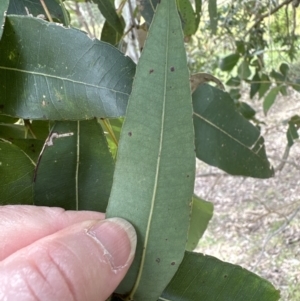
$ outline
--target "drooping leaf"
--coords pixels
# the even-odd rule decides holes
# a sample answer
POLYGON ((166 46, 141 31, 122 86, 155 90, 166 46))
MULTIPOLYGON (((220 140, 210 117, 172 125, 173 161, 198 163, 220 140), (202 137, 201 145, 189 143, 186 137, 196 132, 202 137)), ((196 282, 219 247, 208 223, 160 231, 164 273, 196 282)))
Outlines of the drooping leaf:
POLYGON ((192 199, 192 212, 190 222, 187 245, 186 246, 186 250, 188 251, 192 251, 196 248, 199 241, 203 235, 207 227, 209 222, 213 215, 213 211, 214 207, 212 203, 201 199, 194 195, 192 199))
POLYGON ((256 72, 251 81, 250 94, 250 98, 252 99, 255 95, 255 94, 259 92, 260 87, 261 83, 261 80, 258 72, 256 72))
POLYGON ((0 95, 6 95, 0 98, 0 110, 5 114, 26 119, 74 120, 87 119, 95 117, 118 117, 124 115, 135 69, 134 63, 115 48, 105 43, 90 39, 81 31, 64 27, 35 18, 19 16, 7 16, 5 28, 0 45, 0 77, 7 85, 0 85, 0 95), (36 36, 40 37, 37 44, 36 36), (27 41, 24 48, 23 41, 27 41))
POLYGON ((229 94, 206 84, 202 84, 193 94, 194 120, 196 153, 197 157, 208 164, 215 166, 225 171, 230 174, 260 178, 268 178, 273 176, 274 172, 268 161, 265 151, 264 140, 258 129, 254 126, 240 114, 237 111, 234 103, 229 94))
POLYGON ((124 23, 118 15, 114 6, 114 2, 110 0, 93 0, 93 2, 97 4, 100 11, 106 20, 115 31, 121 35, 123 34, 124 28, 124 23))
POLYGON ((197 28, 196 27, 195 18, 195 14, 191 3, 190 0, 176 0, 177 4, 177 7, 181 17, 183 23, 183 27, 184 35, 186 36, 190 36, 194 34, 197 28))
POLYGON ((241 81, 240 77, 236 76, 234 77, 230 77, 228 81, 226 83, 227 86, 231 86, 236 87, 240 85, 241 81))
POLYGON ((15 204, 33 204, 33 197, 32 184, 34 169, 34 164, 30 158, 18 147, 8 142, 0 141, 0 205, 15 204))
POLYGON ((220 261, 219 259, 199 253, 186 252, 183 261, 174 277, 169 284, 158 301, 198 301, 202 300, 209 301, 259 301, 278 301, 280 297, 280 292, 274 288, 271 283, 255 274, 239 266, 220 261))
POLYGON ((106 21, 105 20, 101 34, 101 41, 106 42, 114 46, 118 45, 122 37, 122 34, 119 33, 106 21))
POLYGON ((259 91, 259 98, 261 99, 269 89, 271 85, 271 83, 270 79, 268 75, 263 73, 261 77, 261 83, 259 91))
POLYGON ((280 71, 285 78, 287 78, 289 70, 289 65, 285 63, 282 63, 279 68, 280 71))
POLYGON ((149 27, 152 21, 156 8, 156 7, 160 2, 162 0, 140 0, 139 3, 140 3, 139 8, 140 11, 148 26, 149 27))
POLYGON ((213 34, 216 34, 218 21, 217 10, 217 0, 209 0, 208 3, 208 8, 210 20, 210 24, 211 30, 213 34))
POLYGON ((10 0, 1 0, 0 5, 0 39, 1 39, 3 31, 5 19, 7 12, 10 0))
MULTIPOLYGON (((47 17, 47 16, 43 7, 40 0, 10 0, 8 11, 8 14, 19 15, 30 15, 36 17, 40 15, 47 17)), ((62 23, 67 26, 69 23, 68 17, 64 11, 66 11, 65 8, 60 5, 58 1, 48 0, 44 0, 44 2, 53 20, 53 21, 62 23)))
POLYGON ((245 60, 244 59, 240 65, 239 64, 238 71, 237 69, 239 75, 241 79, 246 80, 251 74, 250 68, 249 67, 249 63, 245 60))
POLYGON ((265 98, 263 102, 263 107, 264 113, 266 116, 268 112, 271 107, 274 103, 277 96, 280 90, 280 86, 279 86, 272 88, 268 93, 265 98))
POLYGON ((298 131, 300 127, 300 117, 299 115, 295 115, 289 120, 288 125, 289 125, 288 128, 286 135, 287 135, 288 144, 290 147, 294 144, 294 140, 299 139, 299 136, 298 131))
POLYGON ((233 53, 221 59, 219 66, 222 71, 231 71, 235 66, 239 60, 240 57, 238 53, 233 53))
POLYGON ((239 102, 237 106, 238 111, 247 119, 250 119, 254 117, 256 113, 256 111, 248 104, 244 102, 239 102))
POLYGON ((117 216, 125 218, 135 226, 138 234, 138 241, 135 259, 127 275, 117 290, 118 293, 127 295, 128 300, 143 301, 157 300, 160 295, 176 271, 183 257, 188 229, 190 209, 189 205, 193 192, 195 165, 194 140, 192 121, 192 109, 187 64, 180 19, 177 10, 175 0, 163 0, 159 5, 148 34, 148 38, 139 61, 124 123, 122 129, 112 190, 107 211, 107 217, 117 216), (164 43, 157 43, 158 35, 164 43))
POLYGON ((278 72, 273 69, 270 73, 270 76, 274 78, 277 84, 278 85, 282 84, 285 80, 285 76, 278 72))
POLYGON ((101 126, 94 118, 93 120, 81 121, 57 122, 54 126, 48 138, 42 151, 35 171, 34 182, 34 203, 37 205, 62 207, 69 210, 91 210, 104 212, 106 208, 111 188, 114 167, 114 163, 110 152, 101 126))

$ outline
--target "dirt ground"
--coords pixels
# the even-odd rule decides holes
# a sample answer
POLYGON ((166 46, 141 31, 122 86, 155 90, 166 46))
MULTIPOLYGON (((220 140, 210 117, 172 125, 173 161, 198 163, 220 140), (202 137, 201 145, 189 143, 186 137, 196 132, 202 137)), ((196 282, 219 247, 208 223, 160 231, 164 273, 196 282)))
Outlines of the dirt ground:
POLYGON ((245 93, 245 101, 257 109, 258 117, 266 122, 262 127, 262 134, 265 139, 266 150, 269 158, 275 168, 284 161, 285 165, 282 170, 275 173, 275 177, 265 180, 230 176, 218 169, 209 166, 202 162, 198 161, 195 191, 198 196, 214 203, 214 215, 206 232, 200 242, 197 251, 217 257, 222 260, 239 265, 269 280, 277 288, 281 290, 281 301, 300 301, 300 295, 300 147, 300 140, 294 144, 287 159, 282 160, 286 145, 286 132, 287 126, 285 122, 288 118, 296 114, 300 114, 300 94, 290 91, 290 96, 278 98, 265 119, 262 110, 262 102, 258 100, 254 101, 246 99, 249 94, 245 93))

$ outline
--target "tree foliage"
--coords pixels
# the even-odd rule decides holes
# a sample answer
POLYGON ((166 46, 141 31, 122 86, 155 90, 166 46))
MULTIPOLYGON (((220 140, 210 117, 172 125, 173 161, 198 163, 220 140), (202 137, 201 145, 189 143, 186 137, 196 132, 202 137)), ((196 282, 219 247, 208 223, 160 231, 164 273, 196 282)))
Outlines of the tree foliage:
MULTIPOLYGON (((62 1, 1 1, 0 55, 0 204, 15 203, 62 207, 66 209, 106 211, 107 216, 118 216, 128 219, 135 227, 138 234, 138 246, 135 260, 127 276, 112 296, 112 300, 216 300, 217 296, 222 296, 222 300, 279 300, 279 293, 269 282, 250 272, 239 267, 202 254, 192 252, 204 232, 213 213, 213 205, 194 196, 195 157, 230 174, 267 179, 275 174, 268 160, 253 108, 249 104, 239 101, 242 82, 250 86, 250 98, 257 96, 263 98, 262 105, 266 115, 280 92, 285 96, 289 87, 299 91, 300 80, 290 72, 290 65, 280 61, 277 69, 269 69, 267 51, 272 42, 282 47, 290 61, 294 60, 297 52, 298 38, 296 29, 297 1, 272 2, 262 1, 234 1, 219 5, 216 0, 209 1, 207 8, 198 0, 141 0, 136 8, 128 1, 94 0, 105 19, 100 40, 92 39, 80 30, 70 27, 70 15, 62 1), (208 59, 213 54, 203 51, 206 40, 210 43, 223 42, 224 47, 217 63, 208 59), (184 40, 188 48, 199 41, 198 55, 203 54, 202 59, 190 52, 188 59, 190 68, 199 73, 191 78, 193 84, 191 90, 184 40), (139 37, 133 49, 140 58, 137 65, 123 53, 131 47, 132 37, 139 37), (229 92, 223 91, 219 80, 206 72, 207 67, 225 78, 229 92), (267 26, 266 19, 278 15, 272 23, 267 26), (141 37, 141 31, 147 34, 146 44, 141 37), (219 88, 206 84, 210 81, 215 82, 219 88), (267 31, 272 37, 272 41, 265 36, 267 31)), ((293 115, 288 122, 287 138, 289 147, 298 139, 299 115, 293 115)))

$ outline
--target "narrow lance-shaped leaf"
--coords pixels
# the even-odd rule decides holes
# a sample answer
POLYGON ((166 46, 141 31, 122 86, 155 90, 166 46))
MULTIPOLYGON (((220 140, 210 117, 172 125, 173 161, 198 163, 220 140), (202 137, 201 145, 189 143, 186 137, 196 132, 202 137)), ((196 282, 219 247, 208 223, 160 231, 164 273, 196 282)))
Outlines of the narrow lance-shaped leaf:
POLYGON ((14 145, 8 142, 0 141, 0 205, 15 204, 33 204, 32 184, 34 168, 34 163, 21 149, 14 145))
POLYGON ((267 114, 269 110, 272 106, 273 105, 280 90, 280 86, 278 86, 271 89, 266 96, 264 100, 263 105, 264 114, 267 115, 267 114))
POLYGON ((209 14, 210 18, 210 26, 213 34, 216 34, 217 28, 218 19, 217 16, 217 0, 209 0, 208 5, 209 14))
POLYGON ((190 36, 195 33, 196 29, 195 15, 191 2, 188 0, 176 0, 178 9, 179 12, 182 20, 183 26, 184 35, 186 36, 190 36))
POLYGON ((106 20, 110 25, 118 34, 122 35, 123 33, 124 27, 124 23, 121 19, 116 12, 114 5, 114 1, 108 0, 93 0, 93 2, 97 4, 100 11, 106 20))
POLYGON ((0 39, 1 39, 3 31, 5 19, 6 16, 9 3, 9 0, 1 0, 0 5, 0 39))
MULTIPOLYGON (((47 16, 43 7, 40 0, 10 0, 8 14, 21 15, 30 15, 34 17, 41 15, 45 16, 46 19, 47 16)), ((67 26, 69 23, 68 17, 65 8, 61 6, 57 0, 44 0, 45 5, 53 20, 53 21, 62 23, 67 26)))
POLYGON ((264 140, 258 129, 254 126, 240 114, 238 113, 234 103, 229 94, 206 84, 202 84, 193 94, 194 120, 196 152, 198 158, 206 163, 219 168, 233 175, 237 175, 248 176, 258 178, 268 178, 273 176, 274 172, 267 158, 264 145, 264 140))
POLYGON ((202 300, 209 301, 214 301, 218 300, 227 301, 278 301, 280 297, 279 291, 275 289, 271 283, 251 272, 239 266, 224 262, 211 256, 206 256, 200 253, 186 252, 183 260, 176 274, 161 296, 157 301, 198 301, 202 300))
POLYGON ((91 40, 81 31, 64 27, 35 18, 21 16, 7 16, 3 36, 0 42, 0 77, 5 84, 0 84, 0 110, 5 114, 20 117, 26 119, 78 120, 89 119, 95 117, 118 117, 124 115, 135 69, 134 63, 111 45, 95 40, 91 40), (26 40, 26 47, 23 46, 26 40))
POLYGON ((146 21, 147 25, 150 26, 153 17, 156 9, 156 7, 161 0, 141 0, 139 1, 140 3, 139 8, 143 17, 146 21))
POLYGON ((34 201, 35 205, 64 207, 65 209, 78 210, 92 210, 105 212, 111 188, 114 168, 114 163, 101 126, 95 119, 87 121, 56 122, 47 140, 44 148, 40 155, 35 172, 34 201))
POLYGON ((188 229, 190 208, 189 204, 192 197, 194 181, 195 165, 194 140, 192 121, 192 112, 189 77, 181 27, 181 22, 177 12, 175 0, 163 0, 159 5, 151 26, 148 37, 139 62, 127 110, 125 121, 122 128, 113 185, 107 212, 107 217, 119 216, 125 218, 135 226, 138 237, 138 241, 135 259, 127 275, 117 290, 117 293, 124 294, 128 300, 143 301, 154 301, 158 298, 176 271, 183 257, 188 229))

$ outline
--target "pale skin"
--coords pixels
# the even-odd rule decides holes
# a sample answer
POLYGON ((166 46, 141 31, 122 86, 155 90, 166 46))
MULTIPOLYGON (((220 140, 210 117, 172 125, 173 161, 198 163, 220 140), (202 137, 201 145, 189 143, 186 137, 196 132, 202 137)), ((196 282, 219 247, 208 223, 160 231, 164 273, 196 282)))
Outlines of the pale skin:
POLYGON ((109 297, 124 277, 133 260, 136 244, 136 235, 133 227, 127 222, 121 219, 106 219, 103 213, 84 211, 65 211, 60 208, 54 208, 16 205, 14 206, 0 206, 0 300, 13 301, 17 300, 28 301, 50 301, 54 300, 75 301, 104 301, 109 297))

